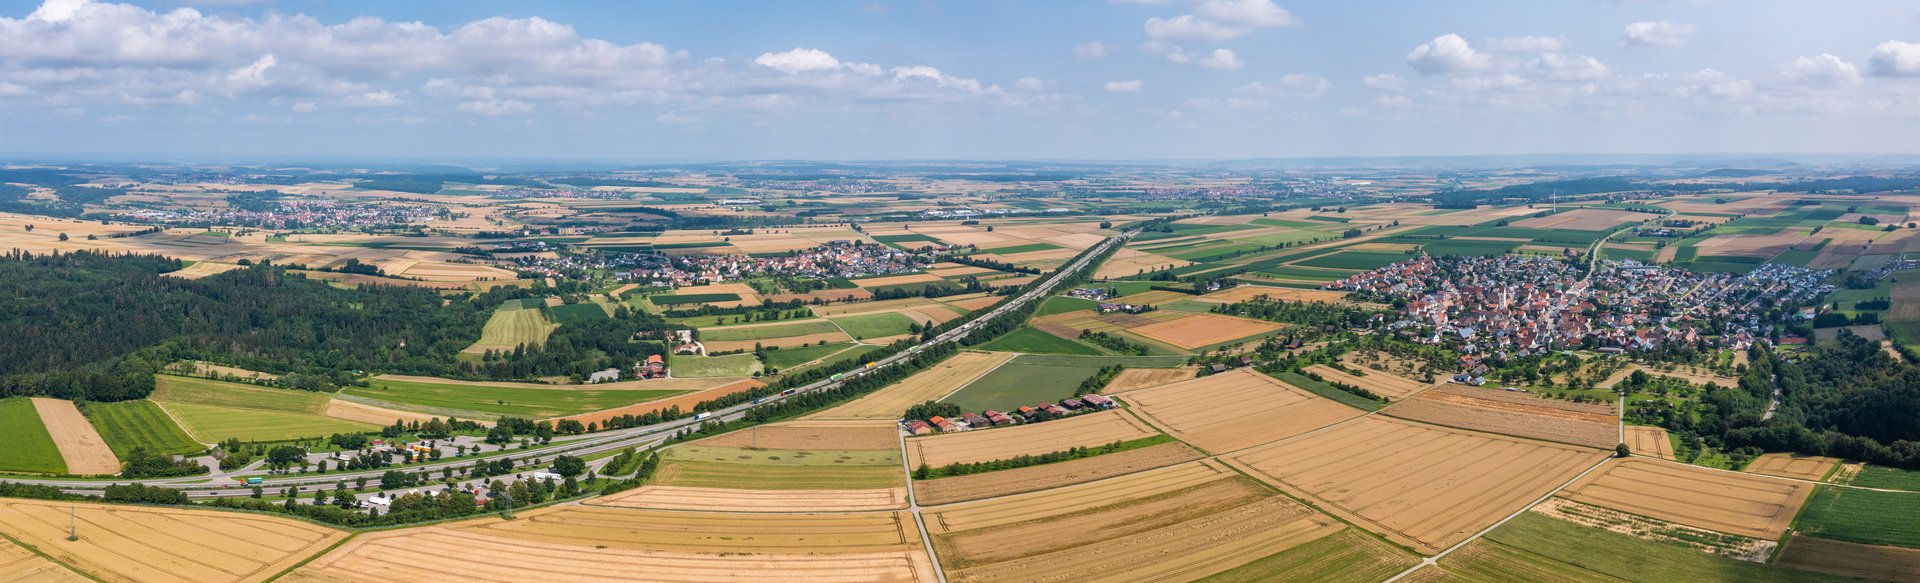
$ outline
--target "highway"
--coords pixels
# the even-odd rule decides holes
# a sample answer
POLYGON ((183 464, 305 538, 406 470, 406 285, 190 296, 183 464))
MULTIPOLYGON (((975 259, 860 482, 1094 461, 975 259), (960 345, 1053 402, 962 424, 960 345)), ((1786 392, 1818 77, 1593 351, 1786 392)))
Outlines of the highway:
MULTIPOLYGON (((793 395, 777 394, 756 402, 743 403, 711 412, 710 417, 696 420, 693 416, 649 426, 606 431, 563 441, 558 444, 502 456, 447 458, 435 462, 392 466, 373 470, 332 472, 321 474, 267 476, 263 488, 276 493, 295 486, 301 492, 332 490, 338 481, 353 482, 361 477, 375 483, 387 471, 398 470, 410 473, 427 472, 438 473, 441 469, 470 467, 476 460, 513 459, 516 467, 530 465, 526 460, 547 461, 558 455, 584 456, 621 450, 630 447, 643 450, 671 438, 675 432, 718 420, 740 420, 752 407, 778 402, 799 394, 827 390, 838 386, 843 382, 829 379, 794 388, 793 395)), ((1129 239, 1135 232, 1129 231, 1106 239, 1078 257, 1071 263, 1052 272, 1034 288, 963 324, 913 348, 873 362, 871 368, 849 373, 849 377, 901 363, 923 348, 965 339, 982 323, 1046 297, 1070 274, 1086 269, 1090 261, 1129 239)), ((251 488, 233 479, 234 474, 215 473, 210 481, 207 475, 122 481, 116 483, 139 483, 185 490, 189 496, 201 498, 251 496, 251 488)), ((75 494, 96 494, 114 481, 49 478, 45 479, 4 477, 4 481, 55 486, 75 494)))

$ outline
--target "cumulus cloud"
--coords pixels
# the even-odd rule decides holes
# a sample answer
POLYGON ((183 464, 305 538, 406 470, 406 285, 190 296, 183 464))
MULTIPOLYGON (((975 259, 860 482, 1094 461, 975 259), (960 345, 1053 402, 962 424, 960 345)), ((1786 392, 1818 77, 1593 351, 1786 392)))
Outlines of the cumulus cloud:
POLYGON ((1608 67, 1592 56, 1568 55, 1553 53, 1545 53, 1529 61, 1526 66, 1528 70, 1541 77, 1556 80, 1592 80, 1606 77, 1609 73, 1608 67))
POLYGON ((1856 84, 1861 81, 1861 76, 1855 66, 1834 55, 1824 53, 1815 57, 1799 57, 1783 65, 1780 70, 1781 75, 1790 82, 1805 85, 1835 87, 1856 84))
POLYGON ((1207 55, 1196 60, 1195 64, 1203 68, 1219 70, 1235 70, 1243 68, 1244 64, 1233 51, 1224 48, 1215 50, 1207 55))
POLYGON ((1227 25, 1206 20, 1190 15, 1182 15, 1171 18, 1150 17, 1145 24, 1145 33, 1150 38, 1158 40, 1197 40, 1222 41, 1238 37, 1251 32, 1250 28, 1227 25))
POLYGON ((1521 36, 1519 37, 1498 37, 1488 39, 1484 46, 1490 51, 1516 53, 1562 52, 1567 46, 1566 40, 1558 37, 1535 36, 1521 36))
POLYGON ((1692 24, 1681 23, 1677 24, 1666 20, 1658 21, 1645 21, 1630 23, 1623 30, 1623 39, 1626 44, 1632 46, 1676 46, 1681 44, 1696 30, 1692 24))
POLYGON ((1463 38, 1457 34, 1449 33, 1435 38, 1431 41, 1418 46, 1406 55, 1405 61, 1417 70, 1425 74, 1435 74, 1473 71, 1486 68, 1491 62, 1491 57, 1476 50, 1463 38))
POLYGON ((1073 47, 1072 52, 1073 56, 1080 59, 1087 60, 1106 58, 1112 54, 1112 47, 1099 41, 1092 41, 1073 47))
POLYGON ((812 71, 838 70, 841 66, 840 61, 827 52, 816 49, 802 48, 795 48, 788 51, 776 53, 770 52, 761 54, 754 60, 756 64, 778 70, 791 75, 812 71))
POLYGON ((1142 87, 1142 80, 1116 81, 1105 82, 1104 89, 1109 92, 1122 93, 1136 93, 1140 91, 1142 87))
POLYGON ((1871 74, 1879 76, 1890 76, 1911 77, 1920 76, 1920 43, 1912 43, 1894 40, 1889 40, 1876 46, 1869 57, 1869 70, 1871 74))
POLYGON ((1367 76, 1362 79, 1362 85, 1370 89, 1393 92, 1404 91, 1407 86, 1406 81, 1395 74, 1388 73, 1367 76))
POLYGON ((1289 11, 1276 5, 1270 0, 1206 0, 1195 6, 1195 12, 1206 19, 1218 22, 1238 24, 1253 27, 1278 27, 1295 25, 1299 22, 1289 11))
POLYGON ((1249 34, 1256 29, 1297 25, 1298 21, 1290 12, 1268 0, 1204 0, 1195 6, 1193 14, 1185 14, 1169 18, 1151 17, 1145 23, 1145 33, 1152 40, 1191 40, 1222 41, 1249 34))

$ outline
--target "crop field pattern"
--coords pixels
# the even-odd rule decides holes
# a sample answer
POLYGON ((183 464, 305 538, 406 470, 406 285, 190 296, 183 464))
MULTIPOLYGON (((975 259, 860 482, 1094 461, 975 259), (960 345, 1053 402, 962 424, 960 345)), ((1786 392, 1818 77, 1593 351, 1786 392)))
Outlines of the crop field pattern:
POLYGON ((1190 314, 1177 319, 1140 326, 1129 330, 1142 336, 1189 350, 1222 343, 1280 330, 1282 326, 1274 323, 1210 314, 1190 314))
POLYGON ((513 415, 540 418, 565 416, 607 409, 679 395, 682 391, 572 388, 568 387, 540 388, 523 388, 375 379, 369 387, 353 387, 342 391, 346 394, 402 405, 412 405, 431 408, 461 410, 500 415, 513 415))
POLYGON ((1676 455, 1670 434, 1664 428, 1649 426, 1636 426, 1625 426, 1625 442, 1629 447, 1630 451, 1635 454, 1669 460, 1674 460, 1676 455))
POLYGON ((1766 454, 1754 459, 1745 470, 1754 473, 1816 481, 1822 480, 1841 461, 1835 458, 1782 453, 1766 454))
POLYGON ((1777 564, 1793 568, 1841 576, 1890 581, 1920 581, 1920 549, 1868 545, 1796 535, 1790 538, 1780 553, 1777 564))
POLYGON ((860 422, 796 422, 751 428, 669 449, 655 484, 590 501, 589 505, 678 510, 777 513, 895 510, 907 508, 907 492, 898 449, 898 432, 889 424, 864 424, 860 422))
POLYGON ((270 388, 177 376, 160 375, 155 378, 158 388, 150 398, 178 421, 193 439, 210 444, 232 437, 247 441, 268 441, 325 436, 333 433, 366 431, 378 427, 371 424, 352 422, 327 417, 325 413, 330 396, 324 393, 270 388))
POLYGON ((1374 416, 1363 418, 1310 434, 1248 450, 1226 458, 1232 465, 1389 539, 1430 555, 1459 541, 1530 503, 1606 457, 1599 451, 1457 430, 1374 416))
POLYGON ((908 465, 917 468, 923 465, 938 467, 953 463, 978 462, 1063 451, 1075 447, 1092 447, 1119 441, 1130 441, 1154 436, 1160 433, 1121 411, 1095 412, 1043 423, 913 438, 907 440, 908 465))
POLYGON ((122 468, 115 454, 88 420, 71 401, 42 398, 32 398, 40 418, 59 450, 68 473, 78 475, 97 475, 118 474, 122 468))
POLYGON ((147 507, 23 500, 0 500, 0 532, 36 548, 82 572, 107 581, 175 583, 262 581, 344 537, 345 533, 291 519, 230 512, 147 507), (79 542, 68 542, 70 508, 78 523, 79 542))
POLYGON ((540 309, 521 308, 510 302, 495 310, 483 327, 481 339, 462 351, 469 353, 483 353, 489 350, 498 351, 510 351, 521 345, 537 346, 542 345, 551 332, 558 328, 559 324, 549 322, 540 309))
POLYGON ((1166 443, 1137 449, 1064 462, 916 482, 914 486, 915 495, 919 502, 928 505, 943 504, 1044 490, 1105 479, 1196 460, 1203 456, 1200 452, 1181 443, 1166 443))
POLYGON ((1361 411, 1310 394, 1247 368, 1129 392, 1122 396, 1145 419, 1174 437, 1210 452, 1223 453, 1286 438, 1359 416, 1361 411))
POLYGON ((40 417, 32 401, 24 398, 0 399, 0 470, 21 472, 58 474, 65 473, 65 465, 61 453, 40 417))
POLYGON ((1373 393, 1397 401, 1431 385, 1380 371, 1366 371, 1366 376, 1358 376, 1321 364, 1317 364, 1304 369, 1319 375, 1326 381, 1337 382, 1361 388, 1373 393))
POLYGON ((1683 464, 1634 459, 1615 460, 1564 489, 1559 495, 1573 500, 1705 529, 1764 539, 1778 539, 1814 488, 1808 484, 1711 470, 1683 464))
POLYGON ((861 419, 894 420, 899 418, 910 406, 942 398, 1015 357, 1011 353, 964 351, 883 389, 838 406, 810 415, 806 419, 861 419))
POLYGON ((165 455, 186 454, 201 450, 204 446, 190 437, 156 404, 145 400, 114 403, 89 403, 86 413, 107 444, 119 455, 123 456, 140 447, 165 455))
POLYGON ((1520 393, 1452 385, 1445 385, 1389 407, 1383 413, 1397 417, 1434 424, 1598 448, 1611 447, 1619 442, 1618 421, 1611 404, 1586 404, 1547 399, 1520 393))

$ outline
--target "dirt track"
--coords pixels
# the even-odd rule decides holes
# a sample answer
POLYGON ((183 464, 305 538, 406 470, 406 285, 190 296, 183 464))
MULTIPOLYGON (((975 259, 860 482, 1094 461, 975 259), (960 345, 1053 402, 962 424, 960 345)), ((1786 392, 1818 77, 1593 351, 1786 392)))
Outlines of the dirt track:
POLYGON ((1311 394, 1249 369, 1232 371, 1131 392, 1120 398, 1135 405, 1135 413, 1183 441, 1211 452, 1222 453, 1285 438, 1361 415, 1361 411, 1311 394))
POLYGON ((120 462, 89 421, 70 401, 36 397, 31 399, 43 424, 51 435, 62 456, 68 473, 76 475, 106 475, 117 474, 122 470, 120 462))

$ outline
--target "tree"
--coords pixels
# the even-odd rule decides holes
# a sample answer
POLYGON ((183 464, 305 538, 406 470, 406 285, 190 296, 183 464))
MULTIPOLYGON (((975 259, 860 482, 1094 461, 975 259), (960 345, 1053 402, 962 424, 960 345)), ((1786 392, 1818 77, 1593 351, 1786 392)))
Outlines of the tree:
POLYGON ((304 465, 306 451, 296 446, 278 446, 269 450, 267 457, 269 467, 278 470, 283 470, 296 464, 304 465))
POLYGON ((58 235, 58 240, 64 242, 69 240, 69 236, 63 232, 58 235))
POLYGON ((1627 444, 1623 443, 1619 443, 1615 449, 1615 457, 1619 457, 1623 458, 1628 457, 1632 454, 1627 444))
POLYGON ((586 462, 580 458, 568 455, 562 455, 555 458, 552 463, 552 468, 555 473, 565 477, 571 478, 585 473, 586 469, 586 462))
POLYGON ((390 470, 382 474, 380 481, 380 489, 384 491, 388 491, 400 489, 406 487, 410 481, 407 475, 403 472, 396 470, 390 470))

